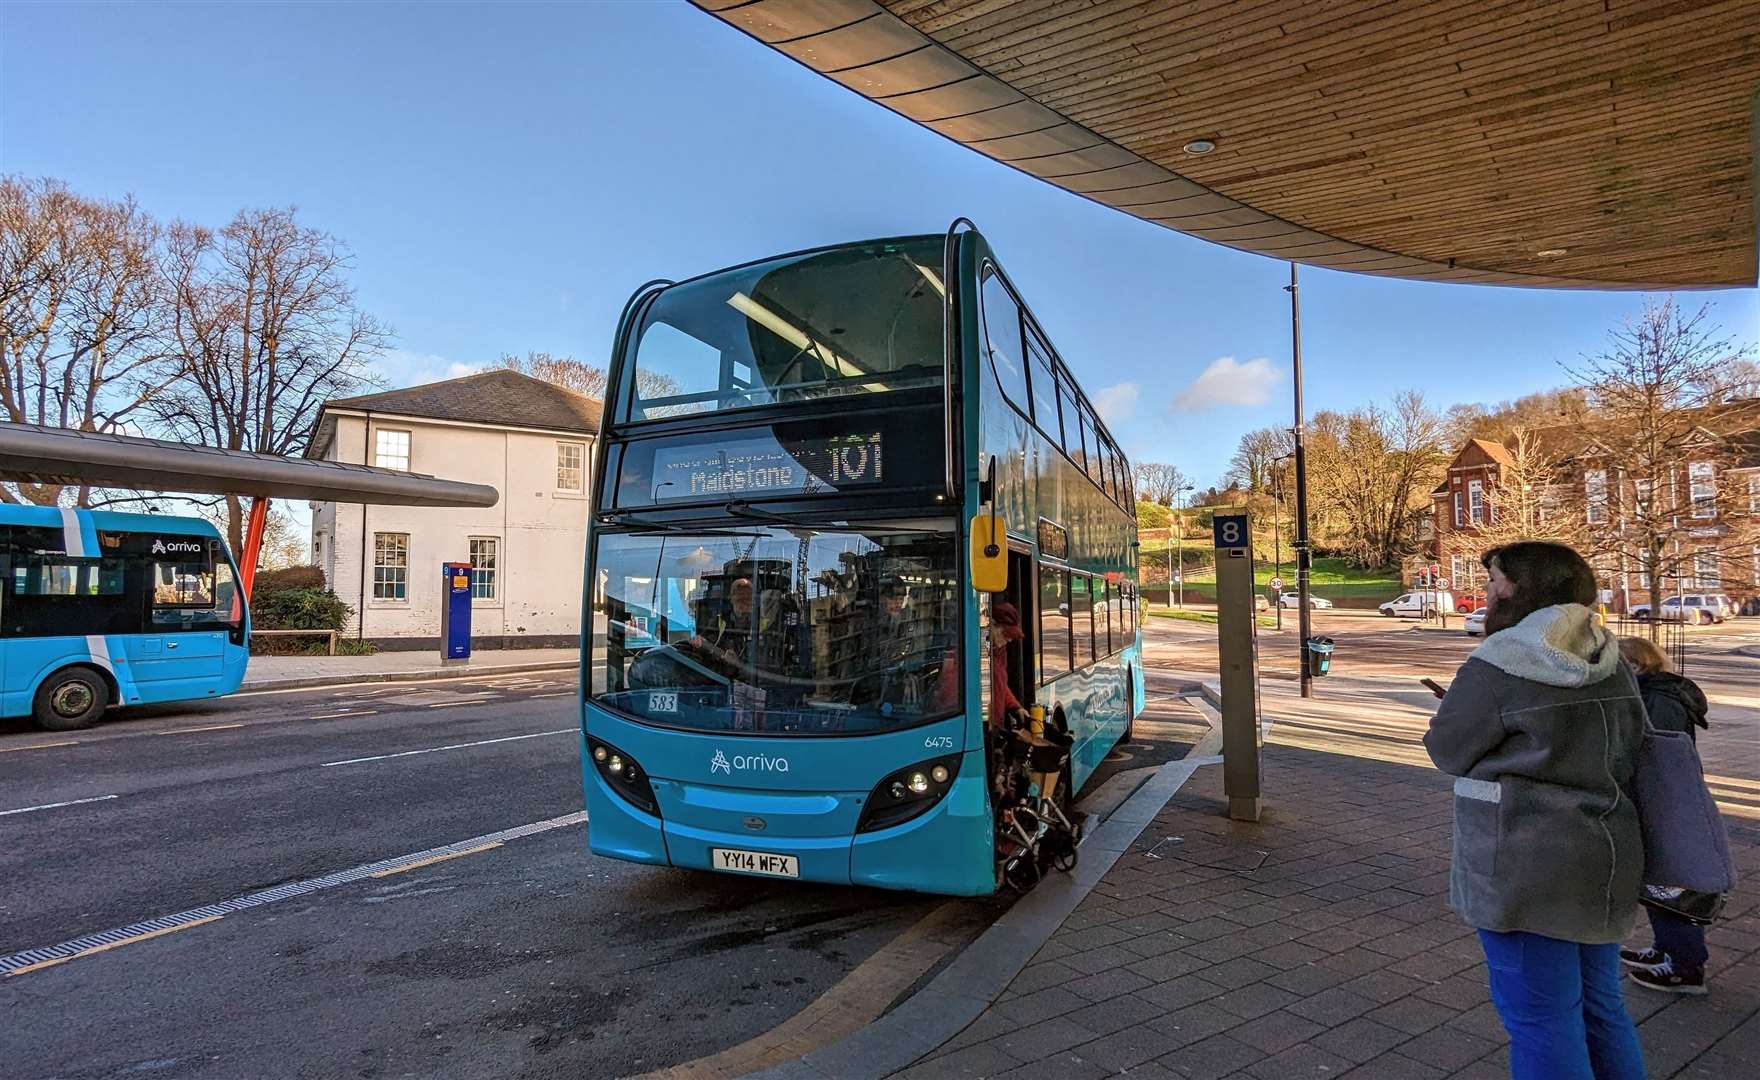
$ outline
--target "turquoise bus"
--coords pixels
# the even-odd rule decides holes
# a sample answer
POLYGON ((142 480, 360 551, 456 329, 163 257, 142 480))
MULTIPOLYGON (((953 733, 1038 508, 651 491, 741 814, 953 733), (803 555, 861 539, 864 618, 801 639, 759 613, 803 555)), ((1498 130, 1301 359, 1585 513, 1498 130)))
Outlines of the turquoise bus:
POLYGON ((38 506, 0 505, 0 557, 5 560, 0 598, 0 716, 31 716, 39 727, 57 732, 90 726, 113 704, 132 705, 221 696, 235 691, 243 680, 248 658, 248 617, 239 593, 237 569, 215 528, 201 519, 38 506))
POLYGON ((831 246, 638 289, 619 320, 596 466, 584 610, 583 773, 592 852, 624 860, 722 872, 964 895, 1028 888, 1050 869, 1074 864, 1078 836, 1069 803, 1143 707, 1131 466, 981 235, 963 221, 945 233, 831 246))

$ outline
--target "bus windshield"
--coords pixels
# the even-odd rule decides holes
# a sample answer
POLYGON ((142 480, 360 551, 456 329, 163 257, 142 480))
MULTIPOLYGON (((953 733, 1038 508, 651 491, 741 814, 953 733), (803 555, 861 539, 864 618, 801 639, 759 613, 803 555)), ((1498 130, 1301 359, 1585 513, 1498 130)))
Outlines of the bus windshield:
POLYGON ((865 529, 841 531, 789 526, 673 533, 601 534, 597 539, 594 635, 592 695, 600 703, 639 720, 693 730, 766 734, 857 734, 887 731, 955 714, 959 709, 959 612, 954 534, 947 529, 865 529))
POLYGON ((638 421, 938 385, 943 380, 941 238, 930 237, 847 246, 769 261, 666 288, 652 304, 634 340, 633 382, 624 419, 638 421))

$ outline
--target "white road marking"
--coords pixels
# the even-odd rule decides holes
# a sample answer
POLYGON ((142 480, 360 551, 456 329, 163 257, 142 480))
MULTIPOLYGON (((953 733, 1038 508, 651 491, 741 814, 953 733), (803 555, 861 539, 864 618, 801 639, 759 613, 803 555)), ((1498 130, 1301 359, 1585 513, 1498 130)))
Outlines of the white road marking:
POLYGON ((39 805, 15 809, 0 811, 0 816, 6 816, 56 808, 78 805, 116 799, 120 795, 114 794, 39 805))
POLYGON ((558 697, 573 696, 572 692, 559 692, 555 693, 550 693, 531 695, 534 698, 551 698, 558 697))
POLYGON ((322 714, 316 714, 307 718, 312 720, 377 715, 379 710, 344 710, 337 712, 322 714))
POLYGON ((326 767, 371 762, 456 749, 473 747, 568 733, 578 733, 579 729, 575 727, 570 728, 457 744, 451 744, 442 746, 395 753, 322 763, 321 767, 326 767))
POLYGON ((77 958, 107 944, 143 940, 157 933, 206 923, 228 914, 371 878, 377 873, 470 850, 482 850, 487 845, 501 845, 509 841, 587 822, 587 813, 583 811, 515 827, 410 854, 398 856, 317 877, 282 884, 263 890, 140 922, 124 927, 98 932, 58 944, 0 956, 0 975, 16 974, 50 965, 46 962, 77 958))

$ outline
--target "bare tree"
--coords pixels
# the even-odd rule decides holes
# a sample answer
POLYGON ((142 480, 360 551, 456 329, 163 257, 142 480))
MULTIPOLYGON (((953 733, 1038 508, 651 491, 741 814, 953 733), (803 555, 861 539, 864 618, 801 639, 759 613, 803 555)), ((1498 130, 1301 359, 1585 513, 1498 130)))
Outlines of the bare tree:
POLYGON ((1498 463, 1494 479, 1485 493, 1485 518, 1473 526, 1480 550, 1525 539, 1549 540, 1580 548, 1585 541, 1582 514, 1574 512, 1568 468, 1558 443, 1535 430, 1519 426, 1502 444, 1506 457, 1498 463))
POLYGON ((1274 427, 1255 429, 1243 435, 1224 478, 1225 483, 1253 493, 1263 493, 1272 487, 1274 463, 1278 458, 1293 452, 1293 435, 1289 429, 1274 427))
MULTIPOLYGON (((0 178, 0 405, 9 421, 103 432, 121 428, 178 374, 164 339, 164 283, 160 262, 160 227, 131 200, 109 201, 79 197, 58 181, 0 178)), ((55 505, 64 499, 60 485, 20 483, 0 488, 0 499, 55 505)), ((82 486, 73 498, 85 506, 91 493, 82 486)))
MULTIPOLYGON (((304 448, 321 405, 329 398, 349 395, 372 381, 366 365, 390 342, 390 330, 358 309, 346 276, 350 254, 337 238, 298 223, 293 208, 242 211, 221 231, 180 223, 170 228, 168 248, 172 338, 185 370, 174 388, 152 400, 152 414, 177 437, 227 449, 291 455, 304 448)), ((242 509, 239 497, 225 497, 228 540, 237 549, 242 543, 242 509)))
POLYGON ((1576 499, 1599 570, 1611 574, 1635 567, 1655 598, 1667 581, 1716 576, 1752 550, 1756 540, 1754 515, 1733 512, 1747 499, 1729 470, 1747 463, 1742 437, 1760 428, 1760 403, 1726 403, 1729 375, 1747 357, 1710 319, 1708 305, 1687 313, 1670 298, 1646 303, 1640 315, 1612 333, 1606 350, 1567 369, 1587 391, 1599 419, 1587 433, 1588 443, 1571 464, 1577 480, 1576 499))
POLYGON ((1358 566, 1393 567, 1414 545, 1421 512, 1428 507, 1428 494, 1447 465, 1445 421, 1425 404, 1421 394, 1407 391, 1397 396, 1390 410, 1371 405, 1345 414, 1321 412, 1310 421, 1309 471, 1312 500, 1321 512, 1331 511, 1341 527, 1340 541, 1358 566))
POLYGON ((1146 462, 1135 465, 1136 486, 1138 497, 1170 508, 1175 502, 1180 491, 1191 486, 1191 482, 1179 467, 1171 464, 1146 462))
POLYGON ((515 371, 590 397, 603 399, 608 379, 605 368, 586 363, 571 356, 557 356, 550 353, 533 351, 522 357, 504 352, 494 367, 515 371))
MULTIPOLYGON (((569 356, 559 356, 544 352, 531 351, 523 357, 505 352, 493 367, 518 372, 593 398, 603 400, 608 386, 608 375, 606 369, 569 356)), ((644 398, 663 397, 679 393, 679 383, 670 376, 637 368, 636 383, 644 398)))

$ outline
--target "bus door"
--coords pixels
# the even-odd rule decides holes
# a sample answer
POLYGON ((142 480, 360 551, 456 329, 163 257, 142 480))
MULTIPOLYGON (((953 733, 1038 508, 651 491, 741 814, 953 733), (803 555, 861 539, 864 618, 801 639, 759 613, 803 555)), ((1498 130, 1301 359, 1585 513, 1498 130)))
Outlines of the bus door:
POLYGON ((1029 708, 1035 702, 1036 672, 1036 601, 1031 552, 1025 547, 1011 543, 1008 552, 1009 571, 1008 586, 1005 592, 998 595, 997 600, 1013 605, 1019 614, 1023 637, 1018 647, 1009 649, 1008 680, 1009 688, 1022 705, 1029 708))
MULTIPOLYGON (((230 580, 230 566, 218 555, 216 542, 193 539, 169 545, 177 550, 155 551, 148 563, 150 619, 145 633, 129 638, 127 649, 135 680, 144 689, 164 689, 164 684, 185 681, 209 683, 221 676, 227 631, 217 628, 220 598, 216 593, 216 569, 220 569, 230 580)), ((223 600, 230 606, 230 595, 223 600)))

